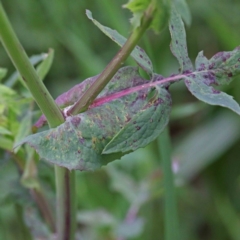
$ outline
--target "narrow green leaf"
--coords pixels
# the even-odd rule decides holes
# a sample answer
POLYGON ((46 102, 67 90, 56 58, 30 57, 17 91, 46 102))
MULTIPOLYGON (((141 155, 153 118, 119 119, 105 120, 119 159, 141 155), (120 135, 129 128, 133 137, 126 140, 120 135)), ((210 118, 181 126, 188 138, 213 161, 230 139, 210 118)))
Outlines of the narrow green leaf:
POLYGON ((0 68, 0 83, 1 81, 4 77, 5 77, 7 73, 7 69, 3 68, 0 68))
MULTIPOLYGON (((47 61, 49 61, 50 63, 51 56, 49 56, 49 54, 43 53, 40 54, 31 56, 30 59, 29 59, 32 64, 33 65, 35 66, 36 65, 45 59, 46 60, 47 61), (47 60, 46 59, 46 58, 49 59, 47 60)), ((25 87, 25 83, 23 83, 23 81, 20 76, 18 72, 19 71, 16 71, 6 80, 5 85, 9 87, 13 87, 16 83, 18 81, 22 81, 20 82, 24 84, 25 87)), ((50 55, 54 53, 50 52, 50 54, 50 55)))
POLYGON ((13 144, 12 140, 6 137, 2 136, 0 136, 0 150, 1 148, 3 149, 11 151, 13 146, 13 144))
POLYGON ((145 10, 148 6, 151 0, 129 0, 127 4, 126 4, 122 6, 128 9, 134 13, 136 12, 145 10))
POLYGON ((51 67, 53 61, 54 55, 54 51, 53 49, 49 49, 49 51, 46 55, 45 53, 45 58, 38 66, 36 70, 37 70, 38 76, 39 76, 41 80, 43 80, 49 71, 51 67))
POLYGON ((27 153, 26 162, 24 167, 24 171, 21 178, 21 183, 24 187, 32 189, 40 189, 40 185, 38 180, 37 177, 37 172, 36 165, 34 159, 34 149, 29 147, 30 146, 26 146, 25 149, 27 153))
MULTIPOLYGON (((152 63, 150 59, 147 55, 143 49, 138 46, 136 46, 132 52, 131 55, 133 58, 141 68, 149 74, 151 75, 153 72, 153 68, 152 63)), ((127 39, 121 35, 116 31, 102 25, 92 17, 92 13, 88 10, 86 10, 86 14, 89 19, 92 20, 95 25, 105 34, 120 46, 123 46, 127 39)))
POLYGON ((199 112, 205 108, 205 105, 201 102, 192 102, 194 103, 190 103, 184 104, 174 105, 171 113, 171 119, 173 120, 177 120, 189 117, 199 112))
MULTIPOLYGON (((169 93, 164 89, 158 89, 156 97, 152 98, 152 90, 148 85, 144 89, 142 86, 149 81, 140 77, 136 68, 132 67, 126 67, 119 70, 100 95, 91 106, 89 110, 78 115, 67 117, 65 123, 56 128, 41 132, 27 137, 15 146, 27 143, 37 151, 41 157, 52 163, 71 169, 78 169, 84 171, 97 169, 106 163, 106 161, 111 161, 117 159, 123 155, 121 152, 127 153, 140 147, 143 147, 156 138, 156 134, 153 129, 159 134, 163 126, 167 122, 171 100, 169 93), (104 149, 114 136, 127 126, 127 128, 131 128, 130 123, 134 124, 131 119, 135 119, 146 131, 150 131, 150 134, 142 136, 134 133, 140 130, 134 126, 131 131, 136 138, 143 138, 148 137, 148 139, 143 139, 136 144, 125 148, 119 148, 115 147, 114 154, 101 155, 104 149), (154 114, 154 119, 147 121, 148 114, 154 114), (159 129, 156 123, 163 120, 164 123, 159 129), (143 125, 146 121, 147 128, 143 125), (160 109, 158 105, 164 105, 160 109), (138 119, 137 117, 139 112, 141 112, 138 119)), ((84 89, 93 78, 89 78, 78 87, 84 89)), ((61 96, 66 101, 67 92, 61 96)), ((156 81, 160 78, 156 75, 156 81)), ((69 92, 73 91, 70 88, 69 92)))
POLYGON ((8 87, 4 85, 0 84, 0 116, 5 114, 5 111, 10 108, 10 109, 16 113, 19 113, 20 111, 19 106, 21 102, 19 101, 20 97, 17 95, 15 91, 8 87))
MULTIPOLYGON (((5 135, 12 135, 12 133, 7 129, 2 126, 0 126, 0 134, 5 135)), ((1 118, 0 117, 0 119, 1 119, 1 118)))
POLYGON ((170 19, 169 26, 171 37, 172 38, 170 47, 173 54, 177 59, 180 65, 180 72, 193 71, 193 67, 188 55, 187 45, 186 38, 186 34, 183 21, 182 21, 181 17, 176 10, 174 6, 172 6, 172 10, 170 19))
POLYGON ((10 88, 2 84, 0 84, 0 95, 1 93, 0 97, 1 96, 0 100, 4 98, 5 97, 12 96, 16 94, 16 92, 10 88))
MULTIPOLYGON (((14 143, 16 143, 23 139, 25 137, 30 134, 31 130, 32 121, 32 117, 30 113, 28 113, 21 121, 21 123, 20 123, 18 131, 16 137, 15 135, 14 143)), ((20 147, 20 146, 14 149, 14 153, 17 153, 20 147)))

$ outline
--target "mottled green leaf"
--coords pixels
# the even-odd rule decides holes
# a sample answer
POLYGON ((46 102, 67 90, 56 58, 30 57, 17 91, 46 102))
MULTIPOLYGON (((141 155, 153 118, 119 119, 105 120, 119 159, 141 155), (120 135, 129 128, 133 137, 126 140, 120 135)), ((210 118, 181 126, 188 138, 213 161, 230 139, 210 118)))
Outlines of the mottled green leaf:
MULTIPOLYGON (((99 76, 97 75, 84 80, 84 84, 81 83, 76 85, 66 92, 65 92, 56 98, 55 101, 60 108, 62 109, 69 106, 73 105, 79 98, 81 98, 84 93, 93 83, 97 78, 99 76)), ((34 127, 39 128, 46 124, 47 123, 46 119, 44 115, 42 115, 34 125, 34 127)), ((116 77, 118 73, 116 73, 115 77, 116 77)), ((98 96, 101 96, 101 92, 100 95, 98 96)))
POLYGON ((144 147, 159 135, 163 130, 168 123, 171 107, 171 98, 169 92, 165 89, 158 87, 156 87, 157 94, 156 98, 150 101, 151 108, 146 105, 147 109, 136 114, 125 126, 107 145, 104 149, 102 153, 111 153, 120 151, 125 152, 130 150, 134 150, 140 147, 144 147))
POLYGON ((197 55, 195 66, 196 64, 196 71, 202 76, 203 80, 204 83, 208 85, 218 85, 229 84, 233 77, 238 74, 240 73, 240 46, 236 47, 233 51, 223 52, 219 52, 212 57, 212 58, 208 60, 203 54, 203 52, 201 52, 197 55))
MULTIPOLYGON (((161 89, 148 81, 140 77, 136 68, 132 67, 126 67, 119 70, 103 91, 90 107, 88 111, 75 116, 67 117, 65 123, 56 128, 29 136, 18 144, 27 143, 35 149, 41 157, 52 163, 72 169, 87 170, 94 170, 102 166, 107 162, 121 157, 123 151, 126 153, 134 150, 139 147, 143 147, 156 138, 155 130, 159 134, 158 124, 163 127, 167 121, 171 105, 171 99, 169 94, 166 89, 161 89), (120 147, 119 150, 113 145, 115 154, 103 154, 104 148, 111 140, 117 134, 126 126, 130 129, 130 122, 134 119, 147 131, 151 131, 147 138, 139 142, 139 138, 145 138, 145 135, 135 134, 133 129, 131 130, 136 139, 131 138, 132 145, 130 144, 127 148, 120 147), (151 93, 156 90, 155 96, 151 93), (146 120, 147 127, 143 126, 146 120), (163 105, 160 109, 157 105, 163 105), (151 115, 155 118, 151 121, 151 115), (139 146, 134 143, 138 141, 139 146)), ((84 89, 93 78, 89 78, 78 87, 84 89)), ((160 77, 156 75, 153 81, 158 81, 160 77)), ((135 132, 140 130, 134 126, 135 132)), ((66 92, 62 97, 67 96, 66 92)), ((73 91, 70 88, 69 92, 73 91)))
POLYGON ((217 105, 229 108, 230 109, 239 114, 240 114, 240 107, 238 103, 234 101, 232 97, 214 88, 213 86, 227 84, 231 81, 233 76, 235 76, 240 73, 240 46, 230 52, 220 52, 216 54, 209 60, 203 55, 203 51, 199 53, 196 59, 196 71, 194 71, 192 64, 188 56, 187 46, 186 41, 186 35, 183 23, 180 16, 176 11, 173 5, 172 11, 171 18, 169 26, 172 39, 171 46, 172 52, 177 59, 180 65, 180 72, 184 74, 180 75, 185 79, 185 84, 190 92, 196 97, 200 100, 212 105, 217 105))
POLYGON ((216 105, 229 108, 240 115, 240 108, 239 104, 235 101, 234 102, 233 97, 225 93, 208 86, 202 82, 202 79, 198 76, 196 76, 196 80, 190 79, 192 78, 187 78, 187 80, 185 80, 186 85, 189 91, 198 99, 211 105, 216 105))
POLYGON ((171 37, 171 43, 170 47, 173 54, 177 59, 180 65, 180 70, 181 74, 182 72, 184 73, 188 71, 193 71, 193 67, 188 55, 187 45, 186 38, 186 34, 183 21, 182 21, 181 17, 176 10, 174 6, 172 6, 172 10, 170 19, 169 26, 171 37))
POLYGON ((230 96, 214 88, 213 86, 227 84, 231 81, 233 76, 235 76, 240 73, 240 47, 238 47, 230 52, 220 52, 215 55, 209 60, 204 56, 202 52, 199 53, 196 59, 196 72, 189 74, 186 78, 185 83, 189 91, 196 97, 200 100, 212 105, 217 105, 229 108, 230 109, 239 114, 240 114, 240 107, 238 103, 230 96))
MULTIPOLYGON (((151 75, 153 72, 153 68, 151 60, 149 58, 143 49, 138 46, 136 46, 132 52, 131 55, 141 68, 149 74, 151 75)), ((86 14, 89 19, 93 21, 94 24, 104 33, 115 42, 119 45, 122 46, 124 45, 127 39, 121 35, 116 31, 102 25, 92 17, 92 13, 88 10, 86 10, 86 14)))

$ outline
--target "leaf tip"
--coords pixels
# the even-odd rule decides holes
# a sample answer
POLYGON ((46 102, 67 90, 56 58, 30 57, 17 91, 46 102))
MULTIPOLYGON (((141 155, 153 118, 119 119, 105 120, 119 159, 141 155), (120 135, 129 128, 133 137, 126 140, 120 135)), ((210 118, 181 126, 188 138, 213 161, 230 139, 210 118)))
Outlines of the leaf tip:
POLYGON ((103 149, 102 154, 110 154, 114 152, 114 151, 111 150, 111 147, 110 150, 107 146, 103 149))
POLYGON ((86 9, 86 13, 87 17, 91 20, 93 20, 92 13, 90 10, 86 9))

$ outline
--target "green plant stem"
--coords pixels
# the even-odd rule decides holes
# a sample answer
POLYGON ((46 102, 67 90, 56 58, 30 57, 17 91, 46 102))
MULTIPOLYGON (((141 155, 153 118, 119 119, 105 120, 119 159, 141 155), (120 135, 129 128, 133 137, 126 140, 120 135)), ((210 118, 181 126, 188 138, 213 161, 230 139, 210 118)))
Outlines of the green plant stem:
POLYGON ((64 118, 60 110, 56 104, 55 104, 54 100, 48 91, 43 83, 38 76, 34 68, 30 62, 27 55, 21 45, 15 33, 12 28, 10 23, 5 13, 1 3, 0 4, 0 39, 4 47, 16 68, 19 72, 23 79, 33 96, 38 105, 46 117, 49 123, 52 127, 59 125, 64 122, 64 118))
POLYGON ((30 189, 30 192, 33 198, 37 204, 39 209, 43 216, 43 217, 50 228, 54 233, 56 228, 55 223, 51 209, 41 189, 32 188, 34 189, 30 189))
MULTIPOLYGON (((42 82, 39 78, 34 68, 31 64, 27 56, 10 24, 0 1, 0 39, 3 45, 16 68, 19 72, 33 96, 43 113, 46 117, 49 124, 51 128, 58 126, 64 122, 64 118, 59 108, 55 103, 53 99, 48 91, 42 82)), ((60 240, 65 239, 74 240, 73 233, 75 225, 75 204, 71 204, 74 202, 74 189, 75 191, 74 182, 74 173, 64 168, 59 167, 55 165, 55 171, 57 199, 57 220, 57 239, 60 240), (67 196, 64 194, 70 194, 67 196), (62 231, 68 231, 67 233, 62 231), (65 182, 66 178, 68 181, 65 182)))
POLYGON ((75 215, 76 217, 75 210, 76 206, 75 199, 75 171, 70 172, 65 170, 67 169, 59 167, 55 167, 55 173, 58 177, 56 180, 56 188, 58 189, 57 194, 57 205, 58 203, 57 209, 60 209, 57 213, 57 232, 58 234, 57 239, 60 240, 74 240, 74 237, 76 225, 75 215), (66 206, 71 206, 68 208, 64 207, 66 206), (66 218, 62 218, 63 215, 66 218))
POLYGON ((154 14, 155 9, 154 4, 150 4, 147 10, 146 10, 140 26, 134 29, 132 33, 123 46, 111 61, 106 67, 96 80, 90 87, 76 103, 73 107, 68 110, 68 115, 75 115, 79 113, 87 110, 89 106, 112 78, 118 70, 123 62, 124 62, 131 53, 134 48, 137 44, 137 43, 149 26, 152 20, 152 17, 154 14))
POLYGON ((172 170, 171 151, 171 143, 168 129, 166 128, 160 136, 159 135, 158 142, 160 152, 160 156, 162 161, 163 173, 164 196, 164 213, 165 235, 164 239, 167 240, 175 240, 179 239, 179 226, 177 210, 177 203, 175 193, 174 178, 172 170))

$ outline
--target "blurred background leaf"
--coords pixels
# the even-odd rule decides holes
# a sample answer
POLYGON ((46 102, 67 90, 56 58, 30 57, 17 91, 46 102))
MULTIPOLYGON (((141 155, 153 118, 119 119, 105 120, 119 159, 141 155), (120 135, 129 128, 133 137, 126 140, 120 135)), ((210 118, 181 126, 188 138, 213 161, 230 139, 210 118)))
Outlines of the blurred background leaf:
MULTIPOLYGON (((200 103, 187 91, 183 83, 177 83, 170 88, 173 98, 173 109, 170 124, 171 135, 174 144, 173 155, 173 168, 176 173, 176 183, 178 187, 179 210, 181 227, 181 240, 219 240, 240 239, 240 234, 237 228, 240 216, 240 191, 239 118, 229 111, 220 107, 215 107, 200 103)), ((51 93, 55 97, 86 78, 100 73, 115 54, 119 47, 98 30, 84 14, 88 8, 101 23, 114 29, 127 38, 131 28, 129 21, 132 13, 120 7, 128 1, 122 0, 89 0, 33 1, 29 0, 21 1, 8 0, 2 2, 19 37, 29 56, 45 52, 50 48, 54 49, 55 54, 52 66, 44 81, 51 93)), ((126 156, 122 160, 111 164, 96 172, 90 173, 77 172, 78 235, 76 239, 117 240, 124 239, 144 240, 163 239, 163 213, 162 198, 163 190, 161 184, 162 174, 158 157, 157 144, 154 142, 146 147, 126 156), (135 204, 136 198, 142 196, 144 200, 139 206, 134 219, 142 221, 136 224, 136 234, 124 236, 119 233, 126 221, 129 212, 135 204), (104 219, 97 223, 96 218, 104 219)), ((194 59, 199 51, 204 50, 204 54, 209 58, 219 51, 230 51, 240 44, 240 13, 240 0, 191 0, 187 1, 192 17, 189 17, 187 7, 181 10, 187 25, 191 21, 191 25, 186 27, 190 58, 194 59)), ((0 239, 8 240, 19 239, 28 239, 21 232, 16 204, 6 196, 23 187, 13 188, 11 181, 20 182, 19 170, 13 163, 13 158, 10 152, 13 140, 6 130, 16 135, 22 118, 20 103, 16 99, 2 122, 1 105, 2 94, 0 94, 0 173, 0 198, 6 201, 0 200, 0 239), (10 126, 5 124, 11 120, 10 126)), ((151 58, 155 72, 167 76, 178 72, 178 64, 169 50, 170 38, 167 28, 157 35, 150 31, 142 38, 139 44, 151 58)), ((52 167, 41 160, 38 164, 39 177, 53 207, 54 197, 54 179, 52 167)), ((2 47, 0 47, 0 68, 9 69, 7 73, 0 71, 0 76, 7 75, 1 80, 1 84, 9 84, 8 80, 15 70, 2 47)), ((221 89, 234 96, 235 101, 240 102, 240 80, 238 76, 230 85, 221 89)), ((18 83, 11 84, 19 96, 26 96, 23 87, 18 83)), ((17 156, 24 157, 24 150, 20 149, 17 156)), ((126 64, 136 65, 130 58, 126 64)), ((36 118, 38 114, 34 114, 32 118, 36 118)))

